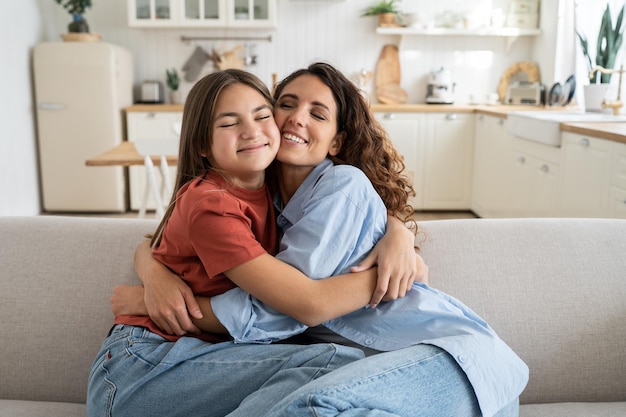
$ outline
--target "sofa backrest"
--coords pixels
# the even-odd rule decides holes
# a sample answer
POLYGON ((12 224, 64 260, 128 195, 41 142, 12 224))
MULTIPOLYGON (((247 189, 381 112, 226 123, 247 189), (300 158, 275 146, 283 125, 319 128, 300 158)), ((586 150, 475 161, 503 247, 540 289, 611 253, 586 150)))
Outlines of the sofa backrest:
POLYGON ((521 403, 534 403, 578 401, 626 401, 626 220, 594 219, 469 219, 425 222, 421 224, 425 233, 430 235, 426 241, 420 242, 423 256, 429 267, 431 285, 458 297, 482 316, 530 367, 530 381, 521 398, 521 403))
POLYGON ((114 285, 138 282, 133 267, 134 250, 146 234, 154 231, 157 222, 153 220, 84 218, 52 216, 0 217, 0 331, 2 338, 0 345, 0 399, 58 401, 84 403, 89 370, 92 362, 113 321, 109 301, 114 285))

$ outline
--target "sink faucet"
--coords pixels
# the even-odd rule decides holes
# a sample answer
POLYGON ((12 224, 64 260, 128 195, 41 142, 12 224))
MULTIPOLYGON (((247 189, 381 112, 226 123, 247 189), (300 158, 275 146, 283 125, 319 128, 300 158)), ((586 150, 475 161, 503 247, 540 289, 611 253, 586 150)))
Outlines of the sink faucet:
POLYGON ((622 75, 625 71, 623 65, 621 65, 619 70, 611 69, 607 69, 601 66, 596 66, 592 68, 589 74, 589 78, 591 79, 596 71, 600 71, 602 73, 609 74, 618 73, 619 77, 617 99, 616 101, 608 101, 605 99, 602 104, 602 108, 612 108, 614 115, 618 115, 621 107, 624 105, 620 100, 621 94, 622 75))

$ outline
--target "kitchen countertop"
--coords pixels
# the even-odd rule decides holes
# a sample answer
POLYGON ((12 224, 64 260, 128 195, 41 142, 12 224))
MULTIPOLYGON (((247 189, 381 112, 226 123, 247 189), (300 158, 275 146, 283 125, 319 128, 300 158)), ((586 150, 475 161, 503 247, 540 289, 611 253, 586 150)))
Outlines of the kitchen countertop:
MULTIPOLYGON (((397 105, 381 104, 371 104, 371 111, 378 113, 407 112, 430 113, 447 113, 451 112, 464 113, 474 113, 506 118, 509 113, 515 111, 547 111, 552 112, 563 111, 572 112, 581 111, 576 107, 559 107, 553 108, 541 106, 484 105, 456 104, 447 105, 443 104, 401 104, 397 105)), ((591 136, 623 143, 626 143, 626 122, 581 122, 575 123, 560 123, 560 130, 591 136)), ((183 112, 183 104, 143 104, 139 103, 125 108, 125 112, 183 112)))

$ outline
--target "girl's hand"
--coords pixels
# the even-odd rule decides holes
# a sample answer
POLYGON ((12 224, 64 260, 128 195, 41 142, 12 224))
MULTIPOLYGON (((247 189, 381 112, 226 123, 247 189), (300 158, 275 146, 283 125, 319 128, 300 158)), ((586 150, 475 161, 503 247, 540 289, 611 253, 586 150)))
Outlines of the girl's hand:
POLYGON ((378 265, 378 278, 377 285, 369 305, 373 308, 382 301, 390 301, 405 296, 415 281, 428 283, 427 268, 421 256, 416 253, 414 244, 416 236, 399 219, 390 216, 385 234, 369 254, 358 266, 351 268, 352 272, 362 271, 374 265, 378 265))

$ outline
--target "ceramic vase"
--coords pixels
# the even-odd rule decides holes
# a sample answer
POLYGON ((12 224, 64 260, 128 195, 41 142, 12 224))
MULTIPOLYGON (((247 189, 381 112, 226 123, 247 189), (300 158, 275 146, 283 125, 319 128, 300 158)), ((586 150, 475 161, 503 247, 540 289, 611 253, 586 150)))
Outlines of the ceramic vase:
POLYGON ((596 84, 584 85, 584 94, 585 112, 603 112, 606 110, 602 106, 606 94, 609 87, 609 83, 600 83, 596 84))

